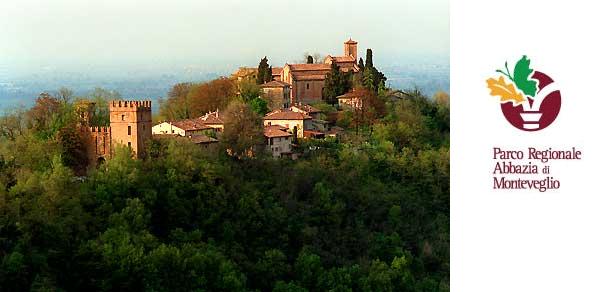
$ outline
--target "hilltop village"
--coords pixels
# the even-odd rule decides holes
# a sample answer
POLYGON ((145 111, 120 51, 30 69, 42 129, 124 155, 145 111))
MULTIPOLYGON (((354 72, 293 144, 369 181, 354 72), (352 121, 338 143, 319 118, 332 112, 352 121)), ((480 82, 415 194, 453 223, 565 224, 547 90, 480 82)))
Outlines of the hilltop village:
MULTIPOLYGON (((296 158, 298 153, 293 152, 298 139, 321 139, 327 137, 337 138, 345 129, 332 124, 324 111, 313 105, 330 103, 337 112, 362 110, 364 100, 369 94, 369 90, 357 90, 356 82, 363 88, 362 73, 366 66, 372 66, 372 61, 367 55, 367 64, 357 55, 358 43, 350 38, 343 45, 343 55, 339 56, 328 55, 319 63, 315 63, 312 57, 308 56, 306 64, 286 64, 282 67, 265 67, 266 57, 262 60, 258 68, 241 67, 229 77, 239 87, 246 83, 255 83, 261 89, 257 97, 266 104, 269 111, 262 115, 264 143, 267 149, 275 158, 286 157, 296 158)), ((90 161, 101 162, 110 157, 117 143, 129 147, 135 157, 144 157, 145 143, 152 138, 170 138, 185 137, 195 144, 205 148, 214 147, 219 141, 220 136, 225 127, 224 111, 218 107, 197 117, 152 122, 151 101, 136 101, 114 100, 109 102, 110 127, 95 127, 90 121, 95 111, 95 104, 88 102, 78 104, 78 111, 91 140, 89 151, 90 161)), ((380 75, 379 85, 384 87, 385 77, 374 68, 375 73, 380 75)), ((370 88, 378 90, 372 83, 370 88)))
POLYGON ((176 82, 162 101, 126 100, 115 90, 98 88, 79 97, 67 87, 39 94, 33 106, 0 114, 0 273, 0 291, 424 291, 449 291, 450 271, 449 233, 450 131, 449 95, 439 94, 430 98, 415 90, 396 91, 385 86, 386 79, 373 63, 373 52, 367 48, 364 58, 357 56, 357 42, 348 38, 341 53, 322 58, 315 54, 295 63, 270 65, 267 58, 258 56, 255 67, 243 67, 229 76, 201 82, 176 82))

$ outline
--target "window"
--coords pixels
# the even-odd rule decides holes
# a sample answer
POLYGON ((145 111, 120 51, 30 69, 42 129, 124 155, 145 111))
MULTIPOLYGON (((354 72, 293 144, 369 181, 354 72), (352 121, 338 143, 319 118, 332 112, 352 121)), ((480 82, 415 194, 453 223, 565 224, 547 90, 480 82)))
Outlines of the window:
POLYGON ((311 84, 307 83, 306 85, 306 89, 309 89, 309 85, 311 84))
POLYGON ((125 121, 125 115, 121 115, 121 120, 124 121, 125 121))
POLYGON ((145 130, 145 124, 142 125, 143 130, 145 130))
POLYGON ((128 142, 128 146, 131 150, 131 142, 128 142))
POLYGON ((176 131, 172 130, 172 134, 176 133, 174 132, 176 131))
POLYGON ((128 126, 128 135, 131 135, 131 126, 128 126))

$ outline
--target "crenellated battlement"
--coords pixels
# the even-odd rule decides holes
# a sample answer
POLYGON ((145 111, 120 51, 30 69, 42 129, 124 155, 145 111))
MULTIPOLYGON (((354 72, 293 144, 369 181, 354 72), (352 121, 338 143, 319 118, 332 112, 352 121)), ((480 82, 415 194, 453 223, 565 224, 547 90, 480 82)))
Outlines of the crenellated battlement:
POLYGON ((123 110, 146 111, 150 111, 151 109, 151 101, 149 100, 114 100, 108 103, 111 111, 114 110, 118 110, 122 111, 123 110))
POLYGON ((111 128, 110 126, 108 127, 89 127, 90 132, 95 133, 111 133, 111 128))

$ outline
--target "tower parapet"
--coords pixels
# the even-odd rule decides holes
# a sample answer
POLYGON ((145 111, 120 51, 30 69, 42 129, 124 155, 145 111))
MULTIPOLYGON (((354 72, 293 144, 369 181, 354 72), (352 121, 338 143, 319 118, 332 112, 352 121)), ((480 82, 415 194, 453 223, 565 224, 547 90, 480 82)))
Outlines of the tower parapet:
POLYGON ((113 109, 125 110, 127 107, 127 109, 136 110, 140 110, 144 111, 147 110, 151 110, 151 101, 149 100, 112 100, 109 105, 109 106, 112 112, 113 109))

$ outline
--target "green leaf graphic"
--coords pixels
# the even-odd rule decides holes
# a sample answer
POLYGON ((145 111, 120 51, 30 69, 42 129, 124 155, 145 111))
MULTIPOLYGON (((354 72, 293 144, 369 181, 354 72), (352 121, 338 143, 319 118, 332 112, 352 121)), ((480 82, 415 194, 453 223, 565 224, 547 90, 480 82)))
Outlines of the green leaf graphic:
POLYGON ((533 71, 530 67, 530 60, 524 55, 516 64, 514 70, 514 81, 517 87, 521 90, 527 95, 534 98, 537 91, 537 81, 529 78, 533 71))

